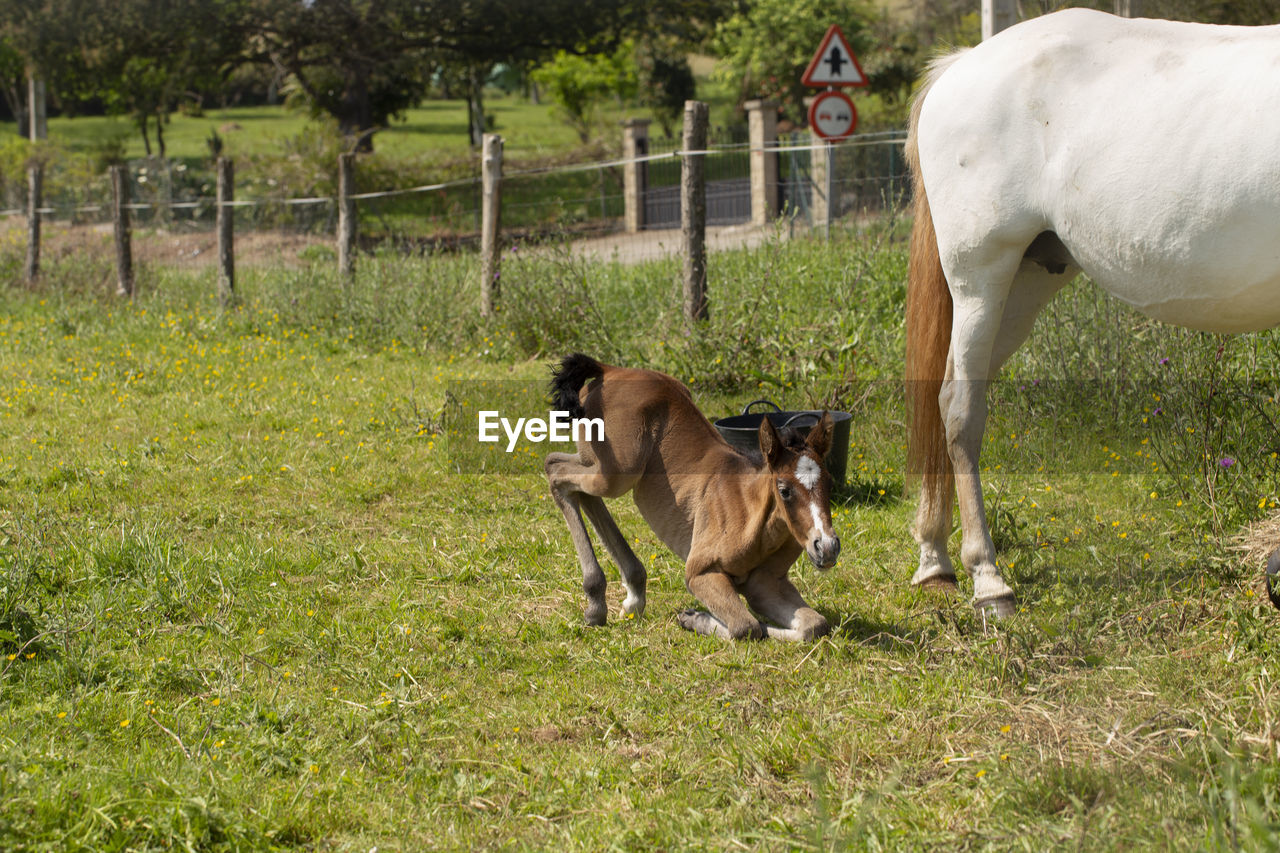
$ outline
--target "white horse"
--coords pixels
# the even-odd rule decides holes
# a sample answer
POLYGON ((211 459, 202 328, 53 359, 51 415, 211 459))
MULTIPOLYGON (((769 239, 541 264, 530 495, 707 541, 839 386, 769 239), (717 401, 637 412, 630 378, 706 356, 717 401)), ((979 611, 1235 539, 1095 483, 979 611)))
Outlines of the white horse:
POLYGON ((1026 338, 1039 311, 1081 270, 1110 294, 1155 319, 1206 331, 1246 333, 1280 324, 1280 27, 1230 27, 1152 20, 1129 20, 1078 8, 1027 21, 973 48, 935 61, 913 106, 907 150, 915 187, 907 317, 907 378, 912 407, 911 465, 924 477, 914 532, 921 553, 913 584, 955 588, 955 573, 947 553, 953 489, 958 494, 962 533, 961 560, 973 578, 973 606, 1002 616, 1014 610, 1013 592, 1002 578, 984 513, 978 459, 987 412, 986 386, 1026 338))

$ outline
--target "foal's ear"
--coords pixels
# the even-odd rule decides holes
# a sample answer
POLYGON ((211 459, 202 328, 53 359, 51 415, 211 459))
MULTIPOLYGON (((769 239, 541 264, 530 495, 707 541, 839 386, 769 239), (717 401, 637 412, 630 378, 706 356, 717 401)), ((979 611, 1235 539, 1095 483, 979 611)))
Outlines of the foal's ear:
POLYGON ((771 469, 775 468, 782 454, 783 446, 779 435, 771 420, 767 417, 763 417, 758 432, 759 446, 767 466, 771 469))
POLYGON ((806 436, 806 445, 810 448, 821 458, 825 457, 831 446, 834 421, 829 411, 824 411, 823 415, 806 436))

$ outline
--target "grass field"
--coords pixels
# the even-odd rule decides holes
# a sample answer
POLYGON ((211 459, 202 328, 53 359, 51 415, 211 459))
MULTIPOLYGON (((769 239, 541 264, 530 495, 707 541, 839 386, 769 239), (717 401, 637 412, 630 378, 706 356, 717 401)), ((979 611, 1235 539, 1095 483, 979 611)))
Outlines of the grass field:
MULTIPOLYGON (((999 625, 984 625, 965 602, 911 591, 913 502, 904 489, 900 375, 904 247, 889 231, 712 257, 712 325, 691 335, 678 320, 678 260, 625 269, 543 251, 508 257, 500 321, 479 324, 469 259, 366 257, 350 291, 324 268, 242 270, 242 307, 220 313, 210 277, 145 267, 132 305, 99 297, 104 275, 65 259, 35 292, 7 286, 0 322, 0 847, 7 849, 733 848, 1258 849, 1280 844, 1280 694, 1274 676, 1280 621, 1227 547, 1236 529, 1275 507, 1277 482, 1264 448, 1276 444, 1240 400, 1273 374, 1280 346, 1274 334, 1230 341, 1154 327, 1098 298, 1085 283, 1065 295, 997 392, 984 462, 995 535, 1022 612, 999 625), (828 575, 796 567, 800 588, 837 629, 815 644, 725 643, 683 633, 673 615, 690 604, 679 563, 621 500, 619 522, 652 572, 647 615, 585 629, 573 550, 539 469, 545 446, 482 454, 445 403, 466 393, 535 411, 549 361, 572 346, 690 378, 707 414, 726 415, 762 393, 794 407, 826 402, 855 412, 849 486, 834 512, 844 556, 828 575), (1207 407, 1173 405, 1197 386, 1219 389, 1207 407)), ((16 250, 3 249, 0 276, 16 282, 16 250)))
MULTIPOLYGON (((266 106, 208 109, 199 117, 174 112, 164 130, 168 157, 193 164, 209 157, 207 139, 215 130, 223 139, 228 156, 267 155, 279 152, 286 141, 313 130, 316 125, 305 110, 266 106)), ((397 158, 412 159, 430 155, 451 158, 466 157, 470 153, 465 102, 428 100, 418 107, 410 109, 375 136, 375 148, 397 158)), ((511 153, 518 157, 544 156, 573 148, 579 143, 573 129, 555 117, 550 104, 535 104, 514 96, 494 95, 486 98, 486 112, 494 116, 494 131, 506 136, 511 153)), ((91 152, 108 139, 123 142, 125 156, 131 159, 144 157, 143 141, 136 125, 125 116, 53 118, 49 123, 50 139, 74 151, 91 152)), ((0 133, 14 125, 0 125, 0 133)), ((150 135, 155 146, 154 124, 150 135)), ((608 111, 608 117, 613 119, 615 110, 608 111)))

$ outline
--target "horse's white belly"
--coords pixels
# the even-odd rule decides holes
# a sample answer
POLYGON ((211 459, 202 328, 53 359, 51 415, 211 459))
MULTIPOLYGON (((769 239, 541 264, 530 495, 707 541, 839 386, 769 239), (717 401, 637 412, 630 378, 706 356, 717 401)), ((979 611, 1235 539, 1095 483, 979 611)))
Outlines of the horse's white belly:
POLYGON ((1156 215, 1145 220, 1146 228, 1134 228, 1132 221, 1110 222, 1101 212, 1106 203, 1100 198, 1091 207, 1093 215, 1058 224, 1057 233, 1083 271, 1109 293, 1155 319, 1206 331, 1225 332, 1254 331, 1280 325, 1280 207, 1266 214, 1260 211, 1218 222, 1200 220, 1191 212, 1162 221, 1156 215))

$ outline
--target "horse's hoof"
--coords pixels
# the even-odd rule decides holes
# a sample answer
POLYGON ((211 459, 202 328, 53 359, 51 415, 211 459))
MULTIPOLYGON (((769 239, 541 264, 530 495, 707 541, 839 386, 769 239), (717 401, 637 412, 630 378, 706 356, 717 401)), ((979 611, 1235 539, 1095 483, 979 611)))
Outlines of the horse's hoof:
POLYGON ((603 607, 597 608, 591 607, 584 612, 584 621, 587 626, 598 627, 606 625, 607 619, 607 610, 603 607))
POLYGON ((958 592, 958 587, 957 578, 953 575, 934 575, 923 580, 915 584, 918 590, 933 591, 949 594, 954 594, 958 592))
POLYGON ((1273 606, 1280 610, 1280 592, 1277 588, 1280 584, 1280 549, 1276 550, 1268 560, 1265 579, 1268 596, 1273 606))
POLYGON ((1016 602, 1012 594, 996 596, 974 601, 973 606, 976 613, 987 618, 1002 619, 1013 616, 1016 611, 1016 602))

